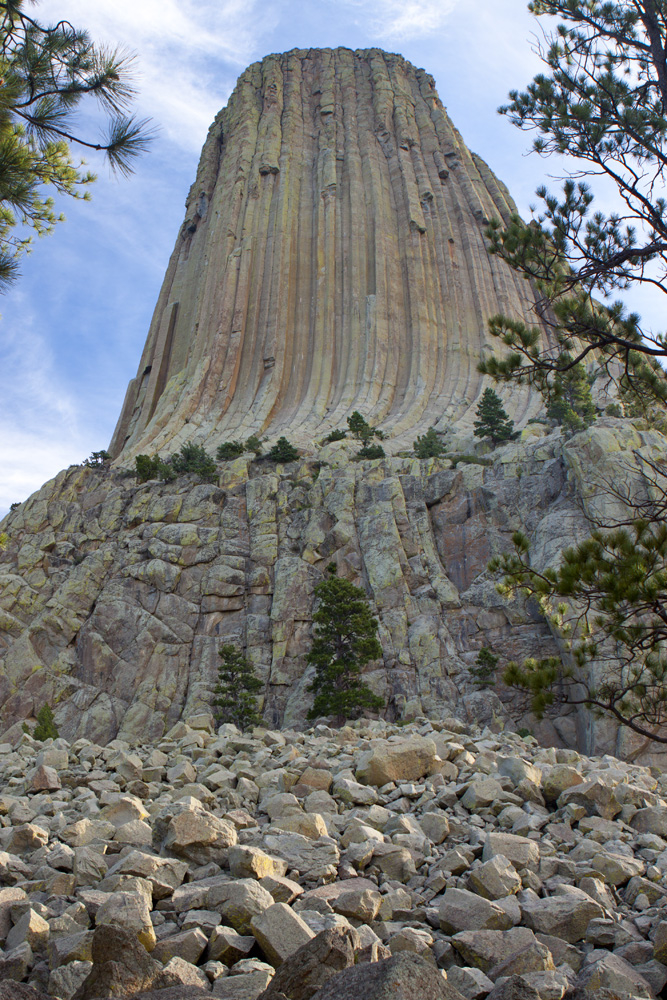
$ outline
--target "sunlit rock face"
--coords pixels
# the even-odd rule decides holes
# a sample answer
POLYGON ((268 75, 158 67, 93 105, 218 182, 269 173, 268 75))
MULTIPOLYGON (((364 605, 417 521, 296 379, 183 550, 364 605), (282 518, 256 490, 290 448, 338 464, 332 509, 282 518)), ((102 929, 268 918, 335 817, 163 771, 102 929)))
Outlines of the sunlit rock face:
MULTIPOLYGON (((485 250, 484 226, 491 217, 507 217, 513 206, 510 196, 483 161, 468 150, 443 108, 431 76, 400 57, 377 50, 298 50, 268 57, 244 71, 229 101, 211 126, 136 377, 130 384, 110 450, 126 459, 140 452, 170 451, 187 439, 215 446, 224 440, 260 432, 274 438, 283 432, 302 447, 339 425, 356 409, 391 435, 393 452, 428 427, 470 426, 482 387, 476 364, 488 349, 487 319, 497 311, 535 321, 531 286, 485 250)), ((538 404, 527 392, 515 390, 509 406, 516 421, 527 418, 538 404)))
POLYGON ((654 760, 640 739, 583 711, 538 724, 499 682, 480 690, 471 672, 484 646, 505 662, 568 652, 534 603, 498 594, 488 560, 512 549, 512 535, 519 529, 530 538, 532 564, 540 570, 557 565, 564 547, 588 536, 591 524, 627 520, 628 512, 608 484, 623 482, 629 496, 643 496, 642 463, 665 464, 664 437, 610 416, 572 438, 528 420, 543 407, 527 388, 501 392, 520 436, 493 450, 470 433, 483 384, 476 367, 489 344, 487 318, 498 311, 535 322, 531 286, 485 251, 485 220, 511 212, 510 197, 484 164, 467 150, 445 114, 430 77, 398 56, 340 49, 274 55, 248 69, 210 131, 136 379, 131 382, 113 443, 114 464, 67 469, 6 516, 0 531, 0 685, 0 743, 20 738, 22 723, 50 703, 64 738, 156 740, 176 722, 211 710, 222 642, 244 650, 263 686, 258 705, 268 726, 304 726, 312 701, 310 651, 316 587, 333 561, 342 577, 363 588, 379 626, 382 657, 366 666, 363 680, 383 699, 386 719, 458 716, 482 726, 528 728, 543 742, 654 760), (212 455, 218 443, 256 433, 274 440, 283 433, 300 448, 299 461, 283 464, 242 457, 218 464, 218 481, 137 482, 125 473, 139 452, 170 454, 187 440, 203 444, 212 455), (356 409, 385 432, 385 459, 356 462, 357 440, 318 443, 356 409), (420 461, 412 453, 413 440, 431 424, 443 433, 448 455, 420 461))

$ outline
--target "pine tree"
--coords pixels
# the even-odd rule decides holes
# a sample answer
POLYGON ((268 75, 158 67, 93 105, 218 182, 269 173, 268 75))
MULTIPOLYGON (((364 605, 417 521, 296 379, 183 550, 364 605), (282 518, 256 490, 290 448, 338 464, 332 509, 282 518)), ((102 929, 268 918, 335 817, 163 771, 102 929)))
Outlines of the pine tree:
POLYGON ((496 669, 499 657, 491 652, 487 647, 482 647, 479 652, 474 666, 469 669, 473 677, 474 683, 480 687, 490 687, 493 683, 496 669))
MULTIPOLYGON (((549 338, 538 327, 501 315, 492 318, 489 331, 510 349, 504 358, 491 357, 480 364, 480 370, 502 381, 521 380, 545 392, 555 373, 564 372, 573 361, 594 364, 605 378, 648 400, 667 402, 667 380, 658 360, 667 358, 667 336, 643 328, 640 317, 611 296, 628 288, 667 291, 667 215, 664 202, 663 183, 667 151, 667 75, 664 70, 667 47, 667 2, 661 0, 535 0, 528 5, 533 15, 546 17, 545 38, 538 51, 545 67, 523 91, 511 90, 508 104, 500 109, 514 125, 535 135, 531 148, 540 156, 560 155, 568 169, 561 191, 554 194, 543 187, 537 190, 539 209, 528 224, 515 214, 507 221, 493 220, 487 231, 491 249, 532 282, 538 294, 540 320, 549 327, 549 338), (610 180, 621 211, 600 210, 587 178, 610 180)), ((602 189, 605 201, 610 201, 610 183, 602 189)))
MULTIPOLYGON (((533 148, 539 155, 564 154, 563 164, 572 164, 559 195, 539 189, 540 210, 527 225, 517 214, 505 223, 495 220, 487 231, 491 250, 532 282, 538 296, 540 319, 549 332, 502 315, 491 318, 489 331, 510 349, 504 358, 491 357, 478 368, 500 381, 529 382, 549 399, 557 382, 583 362, 619 393, 626 414, 664 422, 667 378, 661 365, 667 357, 667 335, 645 329, 639 316, 611 297, 621 290, 659 289, 667 294, 667 215, 664 197, 664 174, 667 161, 667 4, 666 0, 532 0, 530 11, 560 21, 547 29, 539 53, 545 68, 523 92, 512 91, 508 105, 500 110, 516 125, 535 134, 533 148), (599 210, 587 179, 602 176, 615 186, 621 212, 599 210)), ((508 664, 504 680, 528 691, 538 715, 551 705, 585 705, 650 740, 667 744, 664 728, 667 722, 667 479, 663 468, 641 455, 642 489, 606 484, 614 507, 620 499, 627 512, 620 521, 603 524, 576 548, 564 551, 560 568, 539 573, 530 566, 528 540, 518 532, 514 537, 516 552, 491 563, 505 572, 504 591, 519 587, 535 596, 570 652, 567 664, 554 657, 508 664)), ((586 397, 582 419, 593 417, 586 397)))
POLYGON ((219 461, 228 461, 233 460, 241 456, 244 451, 244 446, 241 442, 235 441, 227 441, 218 446, 216 453, 216 459, 219 461))
POLYGON ((176 475, 194 475, 206 482, 215 483, 218 478, 218 471, 215 463, 211 456, 206 452, 203 446, 188 442, 181 446, 180 452, 173 454, 169 461, 176 475))
MULTIPOLYGON (((50 738, 55 739, 59 738, 59 732, 54 720, 53 712, 51 708, 48 704, 44 704, 37 714, 37 724, 32 733, 33 739, 43 742, 50 738)), ((29 727, 24 723, 23 728, 23 732, 30 733, 29 727)))
POLYGON ((474 424, 474 435, 481 438, 490 437, 494 445, 510 440, 514 437, 514 423, 509 417, 503 407, 501 399, 493 389, 486 388, 476 410, 477 420, 474 424))
POLYGON ((219 667, 217 684, 214 690, 216 697, 213 703, 217 708, 216 717, 220 723, 233 723, 242 731, 253 725, 261 723, 262 718, 257 710, 256 697, 264 685, 256 676, 253 668, 234 644, 224 644, 219 651, 222 662, 219 667))
POLYGON ((276 443, 270 450, 267 456, 270 460, 284 464, 298 460, 299 455, 298 450, 290 443, 286 437, 281 436, 276 443))
POLYGON ((415 456, 421 459, 425 459, 433 457, 438 457, 444 454, 445 448, 433 427, 429 427, 425 434, 417 438, 413 445, 415 456))
POLYGON ((354 411, 351 416, 347 418, 347 422, 350 432, 366 446, 374 435, 374 430, 365 419, 358 411, 354 411))
POLYGON ((658 503, 650 499, 645 506, 654 505, 654 522, 636 521, 631 529, 620 527, 612 531, 596 531, 576 547, 565 549, 558 569, 536 570, 530 566, 528 538, 518 531, 512 536, 516 552, 496 557, 489 566, 504 572, 504 580, 498 589, 508 595, 520 589, 534 598, 568 651, 567 663, 556 657, 534 658, 508 664, 503 676, 505 683, 529 692, 532 709, 540 718, 551 705, 583 705, 597 713, 606 714, 642 737, 667 745, 667 640, 665 624, 667 601, 667 489, 658 503))
POLYGON ((94 44, 86 32, 74 28, 66 19, 51 26, 40 25, 26 9, 31 0, 8 0, 0 3, 0 236, 0 288, 14 281, 18 274, 18 258, 30 248, 31 235, 44 236, 65 218, 55 212, 50 192, 77 198, 88 198, 87 187, 96 177, 72 159, 72 146, 104 151, 112 168, 124 175, 132 171, 132 159, 146 148, 151 138, 147 123, 126 115, 135 92, 130 80, 132 59, 121 51, 94 44), (98 138, 80 133, 76 116, 79 104, 87 96, 95 97, 107 121, 106 135, 98 138))
MULTIPOLYGON (((547 417, 556 421, 572 433, 582 430, 596 420, 596 410, 591 393, 591 382, 582 363, 577 363, 555 375, 546 412, 547 417)), ((565 363, 568 356, 563 355, 565 363)))
POLYGON ((245 450, 254 452, 257 458, 262 454, 263 442, 257 435, 252 435, 245 441, 245 450))
POLYGON ((364 591, 345 580, 337 577, 335 564, 330 564, 327 570, 329 576, 315 587, 315 596, 319 603, 313 618, 315 626, 313 643, 306 661, 315 667, 316 675, 308 690, 315 694, 314 704, 308 715, 310 719, 331 715, 342 721, 356 718, 364 712, 381 709, 384 703, 361 679, 361 669, 369 662, 382 656, 382 648, 377 638, 378 623, 372 614, 364 591))

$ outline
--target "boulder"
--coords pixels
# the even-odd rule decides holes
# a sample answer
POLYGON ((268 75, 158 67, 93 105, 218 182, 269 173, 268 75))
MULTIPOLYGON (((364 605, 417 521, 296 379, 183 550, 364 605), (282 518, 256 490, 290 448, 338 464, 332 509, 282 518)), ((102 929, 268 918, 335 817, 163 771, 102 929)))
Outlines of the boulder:
POLYGON ((285 903, 275 903, 251 919, 250 926, 251 931, 268 961, 278 967, 291 955, 315 936, 313 932, 298 914, 285 903))
POLYGON ((508 859, 499 853, 475 869, 471 871, 468 877, 468 885, 470 890, 489 900, 497 900, 520 891, 522 887, 522 882, 514 867, 508 859))
POLYGON ((667 807, 663 806, 654 806, 641 809, 634 813, 630 821, 630 825, 636 830, 641 833, 650 833, 655 834, 663 839, 667 839, 667 807))
POLYGON ((493 988, 493 982, 479 969, 472 967, 463 967, 453 966, 447 970, 447 983, 456 989, 468 1000, 482 1000, 493 988))
POLYGON ((119 890, 110 894, 97 910, 95 921, 98 928, 105 925, 112 925, 133 931, 141 944, 149 951, 155 946, 156 940, 155 932, 150 917, 150 892, 148 894, 135 890, 133 891, 119 890))
POLYGON ((237 832, 235 826, 226 820, 222 820, 201 808, 190 808, 182 811, 173 816, 168 824, 164 845, 165 849, 202 865, 211 862, 226 862, 229 848, 237 843, 237 832))
POLYGON ((543 1000, 540 994, 535 987, 531 985, 522 977, 517 974, 506 979, 500 984, 496 985, 487 996, 486 1000, 543 1000))
POLYGON ((91 971, 92 961, 73 961, 50 972, 48 983, 48 990, 50 994, 63 1000, 70 1000, 81 986, 91 971))
POLYGON ((474 930, 459 932, 452 939, 452 945, 463 961, 464 965, 478 967, 487 974, 493 968, 512 956, 533 948, 537 940, 533 931, 524 927, 515 927, 506 931, 474 930))
POLYGON ((435 771, 439 760, 433 740, 416 735, 396 743, 387 742, 361 755, 356 770, 356 778, 360 783, 380 787, 390 782, 413 781, 435 771))
POLYGON ((506 930, 513 926, 512 918, 497 904, 464 889, 448 888, 438 908, 440 928, 444 933, 452 935, 465 930, 506 930))
POLYGON ((517 869, 528 869, 532 871, 538 871, 540 859, 539 844, 528 838, 508 833, 492 833, 487 835, 481 859, 486 862, 499 855, 503 856, 517 869))
POLYGON ((595 778, 572 786, 561 793, 557 801, 559 808, 563 808, 569 804, 581 806, 586 810, 588 816, 597 815, 605 819, 611 820, 620 812, 622 807, 614 794, 613 787, 599 779, 595 778))
POLYGON ((33 909, 29 907, 14 925, 7 936, 5 946, 7 950, 11 950, 23 943, 27 943, 33 951, 39 951, 46 947, 50 933, 50 928, 47 921, 33 909))
POLYGON ((311 1000, 385 1000, 443 1000, 464 1000, 459 991, 449 984, 438 969, 420 956, 405 951, 389 959, 370 964, 357 965, 346 969, 334 976, 312 996, 311 1000))
POLYGON ((251 920, 256 917, 275 904, 272 896, 253 879, 240 879, 228 882, 224 882, 211 886, 208 892, 208 906, 219 911, 226 922, 242 935, 252 933, 251 920))
POLYGON ((544 798, 547 803, 552 803, 556 802, 562 792, 576 785, 581 784, 584 780, 580 772, 571 766, 562 764, 551 768, 543 774, 541 784, 541 790, 544 798))
POLYGON ((175 957, 182 959, 188 963, 195 964, 200 958, 208 944, 207 935, 197 926, 160 939, 152 950, 152 956, 158 961, 165 964, 175 957))
POLYGON ((612 953, 604 951, 597 951, 588 956, 588 962, 578 975, 578 984, 584 987, 592 993, 596 993, 599 989, 607 989, 637 997, 651 998, 653 994, 649 983, 633 966, 621 957, 612 953))
POLYGON ((334 927, 322 931, 301 947, 284 961, 278 969, 268 988, 257 1000, 279 1000, 283 995, 291 1000, 309 1000, 325 983, 339 972, 354 965, 355 961, 355 953, 359 951, 360 941, 357 932, 351 928, 334 927))
POLYGON ((333 838, 323 837, 318 840, 313 840, 296 833, 285 833, 283 834, 267 834, 264 838, 264 846, 270 855, 279 857, 287 862, 288 870, 295 870, 299 872, 304 883, 314 884, 322 880, 326 882, 331 881, 335 878, 340 857, 338 846, 333 838))
POLYGON ((28 984, 19 982, 7 978, 5 979, 0 979, 0 1000, 51 1000, 50 996, 28 984))
POLYGON ((251 935, 241 935, 231 927, 220 925, 213 929, 209 940, 208 951, 209 960, 221 961, 228 967, 247 957, 256 944, 255 936, 251 935))
POLYGON ((667 921, 663 920, 657 924, 654 936, 654 958, 663 964, 667 966, 667 921))
POLYGON ((91 1000, 95 998, 130 995, 177 984, 173 979, 164 973, 160 964, 153 960, 138 940, 134 932, 119 926, 111 925, 97 928, 92 936, 92 967, 88 975, 74 995, 73 1000, 91 1000))
POLYGON ((376 917, 379 911, 382 898, 379 892, 367 889, 356 890, 352 885, 350 891, 343 893, 332 902, 334 911, 349 918, 365 923, 371 923, 376 917))
POLYGON ((109 869, 109 874, 126 874, 144 878, 151 883, 153 897, 158 900, 171 896, 174 890, 182 884, 188 869, 187 862, 171 858, 162 858, 137 850, 133 850, 109 869))
POLYGON ((281 858, 275 858, 270 856, 256 847, 240 845, 235 845, 229 848, 228 860, 231 874, 235 878, 253 878, 260 880, 267 876, 276 876, 281 877, 285 875, 287 868, 287 862, 281 858))
POLYGON ((163 970, 164 974, 186 986, 194 986, 208 991, 211 985, 205 972, 194 964, 178 956, 173 956, 165 965, 163 970))
POLYGON ((7 887, 5 888, 0 888, 0 944, 4 941, 12 926, 11 910, 14 903, 27 899, 26 893, 22 888, 16 887, 7 887))
POLYGON ((561 938, 571 944, 584 939, 591 919, 604 916, 604 910, 600 905, 582 892, 581 895, 561 895, 544 898, 527 899, 521 902, 521 912, 525 924, 535 931, 561 938))

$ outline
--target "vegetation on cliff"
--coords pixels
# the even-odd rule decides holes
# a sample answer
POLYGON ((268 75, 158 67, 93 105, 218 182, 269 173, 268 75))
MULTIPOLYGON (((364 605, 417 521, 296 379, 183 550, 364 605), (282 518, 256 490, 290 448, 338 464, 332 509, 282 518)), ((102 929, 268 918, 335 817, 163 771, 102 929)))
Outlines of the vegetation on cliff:
POLYGON ((219 652, 221 661, 218 672, 218 681, 214 690, 216 696, 213 703, 216 709, 216 719, 222 723, 233 723, 242 731, 261 722, 262 718, 258 711, 256 698, 263 686, 261 681, 255 674, 254 669, 234 644, 223 644, 219 652))
POLYGON ((494 446, 511 439, 515 436, 514 427, 514 422, 507 414, 497 393, 491 388, 487 387, 484 392, 476 410, 477 419, 474 424, 474 436, 482 438, 490 438, 494 446))
POLYGON ((445 448, 443 444, 440 440, 435 429, 431 426, 424 435, 418 436, 413 445, 414 453, 416 457, 423 459, 442 456, 445 452, 445 448))
POLYGON ((315 694, 313 706, 307 716, 312 719, 332 715, 342 721, 356 718, 365 712, 381 709, 384 703, 361 679, 361 670, 369 662, 382 656, 382 648, 377 638, 378 623, 371 612, 364 591, 348 581, 337 577, 335 564, 329 564, 327 577, 315 587, 315 596, 319 603, 313 617, 315 625, 313 643, 306 661, 315 667, 315 677, 308 690, 315 694))

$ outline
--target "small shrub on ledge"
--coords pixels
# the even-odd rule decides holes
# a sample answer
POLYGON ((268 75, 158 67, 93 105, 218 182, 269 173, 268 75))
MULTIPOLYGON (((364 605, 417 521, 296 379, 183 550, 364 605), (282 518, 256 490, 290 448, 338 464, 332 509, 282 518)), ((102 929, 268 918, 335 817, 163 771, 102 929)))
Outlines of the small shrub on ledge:
POLYGON ((228 461, 233 460, 241 456, 245 449, 243 443, 236 441, 227 441, 218 446, 216 453, 216 459, 219 461, 228 461))
POLYGON ((297 460, 299 456, 298 450, 282 435, 270 450, 267 456, 269 460, 284 464, 292 462, 297 460))
POLYGON ((373 445, 366 445, 360 449, 354 457, 355 460, 371 460, 385 457, 385 451, 381 445, 371 444, 373 445))

